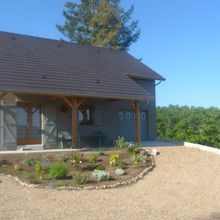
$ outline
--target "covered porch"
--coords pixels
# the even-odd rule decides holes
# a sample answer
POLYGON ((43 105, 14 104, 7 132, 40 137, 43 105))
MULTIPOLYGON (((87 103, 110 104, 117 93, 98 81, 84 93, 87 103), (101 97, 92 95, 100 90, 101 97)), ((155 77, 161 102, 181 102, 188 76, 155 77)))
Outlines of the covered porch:
POLYGON ((112 146, 117 136, 121 135, 119 122, 121 115, 121 109, 130 109, 134 114, 133 126, 135 130, 132 130, 133 136, 132 140, 139 143, 141 139, 140 122, 140 106, 138 100, 128 100, 113 97, 111 98, 83 97, 77 96, 45 94, 33 94, 10 92, 0 92, 0 150, 16 150, 20 148, 33 149, 31 150, 46 149, 71 148, 73 149, 87 147, 93 147, 112 146), (70 137, 63 138, 66 135, 70 137))

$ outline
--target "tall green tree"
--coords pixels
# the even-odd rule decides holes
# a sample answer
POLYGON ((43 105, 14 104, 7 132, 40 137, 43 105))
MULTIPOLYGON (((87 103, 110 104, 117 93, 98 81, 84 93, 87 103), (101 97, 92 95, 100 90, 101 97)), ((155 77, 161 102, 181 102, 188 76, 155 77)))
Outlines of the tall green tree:
POLYGON ((65 10, 63 10, 63 16, 65 17, 65 21, 63 25, 57 25, 58 30, 69 40, 74 43, 79 43, 85 45, 90 45, 104 47, 108 48, 119 49, 125 51, 129 49, 130 45, 138 40, 140 34, 140 30, 138 27, 138 21, 131 21, 131 17, 134 10, 133 4, 127 11, 120 7, 120 0, 81 0, 81 2, 77 4, 78 3, 69 2, 65 3, 65 10))
POLYGON ((158 137, 164 139, 176 140, 185 141, 202 144, 214 147, 220 148, 220 109, 212 107, 206 109, 201 107, 198 107, 176 106, 171 105, 167 107, 157 107, 157 129, 158 137))

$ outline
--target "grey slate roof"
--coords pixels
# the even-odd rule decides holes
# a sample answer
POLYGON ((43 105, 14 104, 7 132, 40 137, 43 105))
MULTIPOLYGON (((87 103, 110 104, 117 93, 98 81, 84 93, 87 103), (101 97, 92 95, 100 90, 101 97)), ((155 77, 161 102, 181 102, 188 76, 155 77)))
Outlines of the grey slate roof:
POLYGON ((150 94, 146 92, 143 88, 133 81, 130 77, 139 77, 153 79, 164 80, 164 78, 137 60, 127 53, 115 50, 108 49, 69 43, 63 41, 53 40, 5 32, 0 32, 0 91, 19 92, 36 94, 59 95, 68 95, 111 98, 144 100, 149 98, 150 94))

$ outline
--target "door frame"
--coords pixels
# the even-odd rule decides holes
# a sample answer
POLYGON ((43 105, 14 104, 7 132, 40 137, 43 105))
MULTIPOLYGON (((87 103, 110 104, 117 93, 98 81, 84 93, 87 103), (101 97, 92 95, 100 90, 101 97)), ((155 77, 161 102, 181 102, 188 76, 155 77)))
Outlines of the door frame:
MULTIPOLYGON (((17 103, 16 109, 17 108, 27 107, 28 109, 28 111, 24 111, 27 113, 26 123, 27 129, 27 136, 25 138, 21 138, 17 137, 17 145, 28 145, 41 144, 42 142, 42 131, 41 125, 42 127, 41 114, 41 106, 40 104, 32 103, 17 103), (40 124, 39 127, 41 132, 39 136, 39 138, 35 138, 31 137, 32 123, 31 124, 32 116, 32 112, 29 110, 34 107, 38 107, 39 109, 39 120, 40 124)), ((18 128, 18 123, 17 125, 17 130, 18 128)))

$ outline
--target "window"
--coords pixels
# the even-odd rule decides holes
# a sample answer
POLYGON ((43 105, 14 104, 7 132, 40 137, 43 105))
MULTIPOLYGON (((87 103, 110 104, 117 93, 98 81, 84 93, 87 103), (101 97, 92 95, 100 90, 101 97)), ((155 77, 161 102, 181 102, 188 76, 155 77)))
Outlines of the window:
POLYGON ((78 112, 78 117, 80 126, 81 125, 94 125, 94 107, 90 106, 84 106, 80 108, 78 112))
POLYGON ((131 119, 131 113, 130 112, 126 112, 126 119, 131 119))
POLYGON ((146 119, 146 117, 145 113, 141 113, 141 119, 144 120, 146 119))
POLYGON ((119 119, 123 119, 123 112, 119 112, 119 119))

